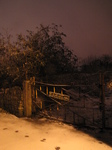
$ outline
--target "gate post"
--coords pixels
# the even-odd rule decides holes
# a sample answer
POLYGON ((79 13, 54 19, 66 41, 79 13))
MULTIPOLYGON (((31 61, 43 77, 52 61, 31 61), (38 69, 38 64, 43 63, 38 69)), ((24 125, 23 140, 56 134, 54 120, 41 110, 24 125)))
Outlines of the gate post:
POLYGON ((24 115, 27 117, 31 117, 32 113, 32 103, 31 90, 31 84, 29 80, 27 80, 23 82, 23 96, 24 110, 24 115))

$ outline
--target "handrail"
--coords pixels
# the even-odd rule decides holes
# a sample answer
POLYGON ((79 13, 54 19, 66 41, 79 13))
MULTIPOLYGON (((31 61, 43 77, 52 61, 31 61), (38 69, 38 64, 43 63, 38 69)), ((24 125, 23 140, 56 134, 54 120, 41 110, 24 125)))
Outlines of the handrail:
POLYGON ((45 83, 36 81, 35 83, 37 83, 39 85, 50 86, 52 86, 55 87, 53 86, 58 87, 70 87, 72 85, 64 85, 52 84, 45 83))

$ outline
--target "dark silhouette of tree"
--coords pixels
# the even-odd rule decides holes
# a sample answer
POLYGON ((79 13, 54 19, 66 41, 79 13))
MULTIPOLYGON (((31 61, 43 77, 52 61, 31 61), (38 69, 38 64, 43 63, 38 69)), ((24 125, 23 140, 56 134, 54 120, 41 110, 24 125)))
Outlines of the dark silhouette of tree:
POLYGON ((36 28, 36 32, 31 31, 27 31, 28 34, 24 37, 22 35, 18 35, 18 40, 17 45, 21 48, 19 49, 23 50, 26 56, 27 62, 27 68, 29 65, 30 69, 27 70, 31 71, 29 73, 30 75, 33 68, 33 75, 38 74, 43 76, 51 74, 56 74, 73 72, 76 66, 77 58, 77 56, 73 55, 72 51, 69 48, 68 49, 63 41, 63 40, 66 35, 62 32, 59 31, 59 26, 58 26, 54 24, 51 26, 46 26, 40 25, 40 27, 38 28, 36 28))
POLYGON ((103 55, 99 57, 89 57, 85 60, 83 61, 82 66, 81 72, 82 70, 82 72, 86 72, 91 73, 101 71, 105 72, 106 71, 111 71, 112 67, 112 56, 107 55, 103 55))
POLYGON ((78 59, 76 55, 73 55, 72 50, 71 50, 65 45, 64 40, 66 36, 63 32, 59 31, 61 30, 61 26, 60 26, 53 24, 50 26, 46 26, 40 25, 40 27, 37 27, 35 32, 27 30, 27 34, 26 35, 18 34, 16 42, 11 43, 11 36, 9 35, 5 37, 1 35, 0 40, 0 66, 2 66, 0 69, 0 80, 1 80, 3 84, 5 80, 9 83, 13 85, 22 83, 24 79, 28 79, 33 76, 45 76, 68 73, 73 73, 76 68, 76 63, 78 59))

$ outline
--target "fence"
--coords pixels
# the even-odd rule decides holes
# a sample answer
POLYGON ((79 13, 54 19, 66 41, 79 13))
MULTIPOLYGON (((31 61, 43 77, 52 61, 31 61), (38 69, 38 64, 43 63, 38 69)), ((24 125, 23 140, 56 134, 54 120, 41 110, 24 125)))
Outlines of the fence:
POLYGON ((40 82, 34 81, 34 77, 33 79, 29 81, 25 81, 23 85, 23 90, 20 89, 22 88, 17 87, 13 88, 5 89, 5 91, 0 94, 1 98, 0 99, 0 105, 1 107, 18 116, 24 116, 31 117, 33 113, 34 114, 38 116, 40 116, 49 117, 53 119, 57 119, 65 122, 79 125, 88 126, 94 126, 100 128, 112 128, 112 77, 112 73, 110 72, 102 73, 98 72, 100 73, 90 74, 86 74, 78 73, 73 75, 73 79, 74 80, 70 79, 72 81, 70 85, 64 85, 60 84, 60 85, 44 83, 40 82))

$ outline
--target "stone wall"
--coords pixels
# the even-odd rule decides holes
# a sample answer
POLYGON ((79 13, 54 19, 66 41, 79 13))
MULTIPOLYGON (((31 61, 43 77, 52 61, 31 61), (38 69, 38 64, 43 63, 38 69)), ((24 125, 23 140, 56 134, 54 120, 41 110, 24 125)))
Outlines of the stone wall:
POLYGON ((9 88, 5 89, 2 89, 0 93, 0 107, 7 111, 8 112, 9 112, 17 116, 19 116, 19 108, 21 101, 23 104, 22 96, 22 92, 21 88, 16 86, 16 87, 9 88))

